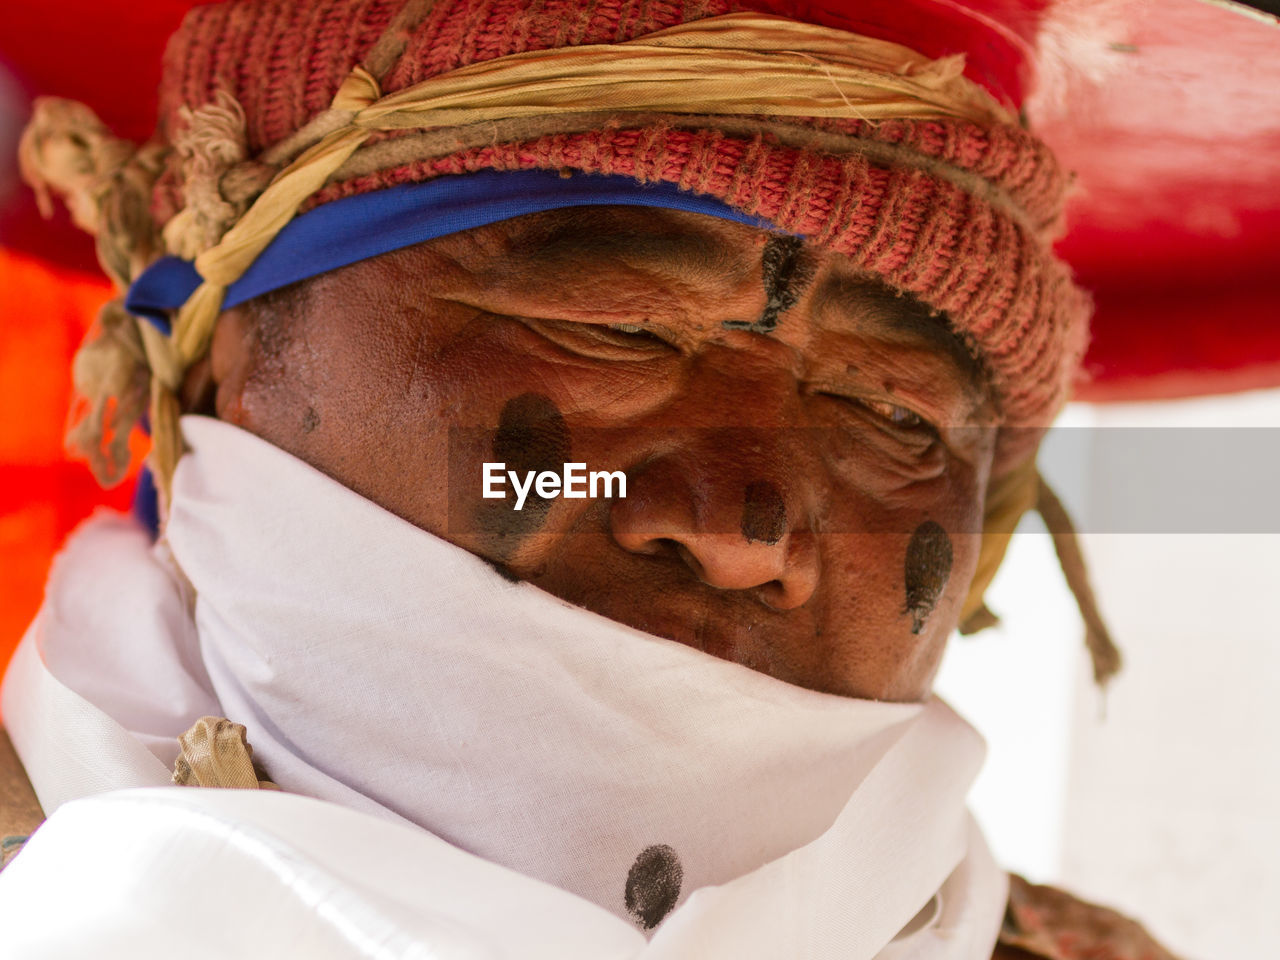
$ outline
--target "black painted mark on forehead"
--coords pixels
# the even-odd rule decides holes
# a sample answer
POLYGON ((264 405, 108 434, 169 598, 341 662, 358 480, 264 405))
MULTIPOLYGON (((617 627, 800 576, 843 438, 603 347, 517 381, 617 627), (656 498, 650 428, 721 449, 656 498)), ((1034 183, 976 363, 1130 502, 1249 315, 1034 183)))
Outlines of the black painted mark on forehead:
MULTIPOLYGON (((564 464, 571 460, 571 443, 568 428, 559 410, 549 398, 539 393, 526 393, 507 401, 502 410, 492 443, 492 460, 505 464, 504 471, 515 471, 522 479, 530 472, 536 474, 546 471, 562 474, 564 464)), ((520 538, 538 530, 545 522, 552 501, 538 495, 535 489, 531 488, 521 511, 514 510, 515 496, 507 482, 507 500, 483 502, 475 518, 480 531, 500 538, 520 538)), ((510 541, 493 545, 503 555, 516 545, 510 541)))
POLYGON ((802 237, 786 236, 771 236, 765 243, 762 254, 762 274, 766 303, 759 318, 754 321, 724 321, 723 328, 749 330, 753 332, 768 333, 776 329, 780 315, 795 305, 806 286, 812 281, 815 272, 813 264, 804 254, 804 241, 802 237))
POLYGON ((775 544, 785 535, 787 525, 786 506, 781 493, 775 485, 767 481, 755 481, 746 486, 741 531, 747 542, 761 542, 771 545, 775 544))
POLYGON ((918 526, 912 536, 907 549, 905 563, 905 583, 906 603, 904 612, 912 617, 912 634, 919 634, 941 595, 950 576, 953 560, 952 544, 945 530, 936 521, 926 521, 918 526))
POLYGON ((628 873, 624 893, 624 906, 639 926, 647 930, 655 928, 672 909, 679 898, 684 870, 674 849, 664 843, 647 847, 638 855, 628 873))

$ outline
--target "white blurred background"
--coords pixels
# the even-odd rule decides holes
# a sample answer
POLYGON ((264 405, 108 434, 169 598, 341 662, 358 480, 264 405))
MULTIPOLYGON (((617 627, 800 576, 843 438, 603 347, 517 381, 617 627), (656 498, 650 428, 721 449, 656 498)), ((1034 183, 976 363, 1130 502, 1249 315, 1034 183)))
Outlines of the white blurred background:
MULTIPOLYGON (((953 637, 936 689, 985 734, 990 754, 970 800, 1000 862, 1036 882, 1049 882, 1133 916, 1185 960, 1268 960, 1280 956, 1280 574, 1280 533, 1084 533, 1083 545, 1100 605, 1127 663, 1103 697, 1093 685, 1080 619, 1038 515, 1023 521, 987 600, 1003 624, 972 637, 953 637)), ((1069 407, 1059 424, 1071 438, 1056 451, 1053 433, 1041 458, 1042 470, 1075 516, 1106 515, 1108 505, 1133 495, 1126 476, 1107 476, 1082 440, 1097 428, 1280 427, 1280 390, 1156 404, 1069 407)), ((1280 498, 1280 472, 1262 478, 1271 498, 1280 498)), ((1214 466, 1230 476, 1232 462, 1214 466)))

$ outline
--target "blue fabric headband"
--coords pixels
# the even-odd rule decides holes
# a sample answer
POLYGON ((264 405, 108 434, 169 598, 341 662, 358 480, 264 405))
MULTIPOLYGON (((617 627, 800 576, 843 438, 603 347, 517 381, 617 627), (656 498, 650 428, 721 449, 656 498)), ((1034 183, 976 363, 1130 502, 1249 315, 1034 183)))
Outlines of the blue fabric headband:
MULTIPOLYGON (((715 198, 694 194, 669 183, 642 184, 626 176, 579 174, 564 179, 558 171, 534 170, 507 172, 488 170, 388 188, 333 201, 292 219, 226 294, 222 307, 229 308, 276 289, 364 259, 457 232, 532 213, 577 206, 620 205, 656 207, 703 214, 764 229, 777 230, 770 222, 744 213, 715 198)), ((152 264, 129 286, 124 305, 129 312, 146 319, 166 334, 170 332, 168 312, 180 308, 202 281, 191 262, 170 255, 152 264)))

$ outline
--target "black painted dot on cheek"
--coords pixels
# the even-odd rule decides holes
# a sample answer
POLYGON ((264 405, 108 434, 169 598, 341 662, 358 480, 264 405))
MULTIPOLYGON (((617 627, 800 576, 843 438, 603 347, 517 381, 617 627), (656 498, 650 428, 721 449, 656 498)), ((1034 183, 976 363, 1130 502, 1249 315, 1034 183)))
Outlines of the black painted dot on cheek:
POLYGON ((904 571, 906 599, 904 612, 912 617, 912 634, 919 634, 942 593, 950 576, 953 560, 952 544, 945 530, 936 521, 926 521, 918 526, 912 536, 907 548, 904 571))
POLYGON ((507 464, 509 470, 540 472, 546 470, 560 472, 570 452, 570 439, 563 416, 553 402, 543 394, 526 393, 507 401, 502 410, 492 446, 494 456, 507 464))
POLYGON ((786 505, 778 487, 767 481, 754 481, 746 487, 743 513, 741 521, 741 532, 748 542, 761 542, 772 545, 778 542, 786 532, 786 505))
POLYGON ((683 876, 683 869, 675 850, 667 844, 648 846, 638 855, 628 873, 624 893, 624 904, 627 911, 644 930, 653 929, 673 908, 679 897, 683 876))
MULTIPOLYGON (((539 393, 526 393, 509 400, 504 404, 492 443, 492 460, 504 463, 506 471, 516 471, 523 480, 527 473, 549 471, 560 474, 564 464, 571 459, 571 444, 568 428, 559 410, 549 398, 539 393)), ((477 515, 477 524, 483 532, 503 537, 521 537, 539 529, 545 521, 551 502, 531 489, 520 511, 514 509, 514 496, 508 483, 508 501, 483 503, 477 515)))
POLYGON ((312 407, 308 406, 304 413, 302 421, 302 428, 305 433, 309 433, 315 430, 320 424, 320 417, 316 410, 312 407))

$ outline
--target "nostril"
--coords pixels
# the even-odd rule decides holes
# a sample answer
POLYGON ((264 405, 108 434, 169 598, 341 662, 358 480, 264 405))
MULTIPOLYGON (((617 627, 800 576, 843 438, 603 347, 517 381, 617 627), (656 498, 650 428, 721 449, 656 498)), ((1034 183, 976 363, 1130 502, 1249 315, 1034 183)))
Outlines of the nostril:
POLYGON ((665 458, 634 474, 636 489, 610 505, 609 520, 613 540, 625 551, 657 560, 676 561, 702 583, 723 590, 747 591, 773 608, 787 609, 803 605, 812 594, 817 578, 817 556, 810 527, 796 529, 797 513, 803 514, 803 496, 789 496, 788 485, 735 470, 712 475, 700 470, 692 474, 699 482, 691 485, 689 474, 676 469, 683 461, 665 458))
POLYGON ((635 549, 634 552, 650 556, 668 556, 675 558, 679 553, 681 546, 677 540, 666 537, 646 537, 639 548, 635 549))
POLYGON ((794 609, 804 605, 812 595, 813 591, 809 589, 802 583, 795 583, 789 584, 781 580, 775 579, 761 587, 759 597, 766 606, 772 609, 781 611, 794 609))
POLYGON ((679 559, 689 562, 692 558, 692 554, 676 539, 669 537, 660 537, 644 534, 634 534, 624 538, 623 545, 629 552, 650 557, 667 557, 674 560, 679 559))
POLYGON ((779 580, 775 579, 761 586, 759 595, 767 607, 774 609, 784 609, 785 600, 787 592, 784 584, 779 580))
POLYGON ((704 565, 693 552, 685 544, 675 540, 666 540, 665 543, 670 544, 674 551, 679 557, 693 572, 697 577, 705 582, 707 578, 704 565))

